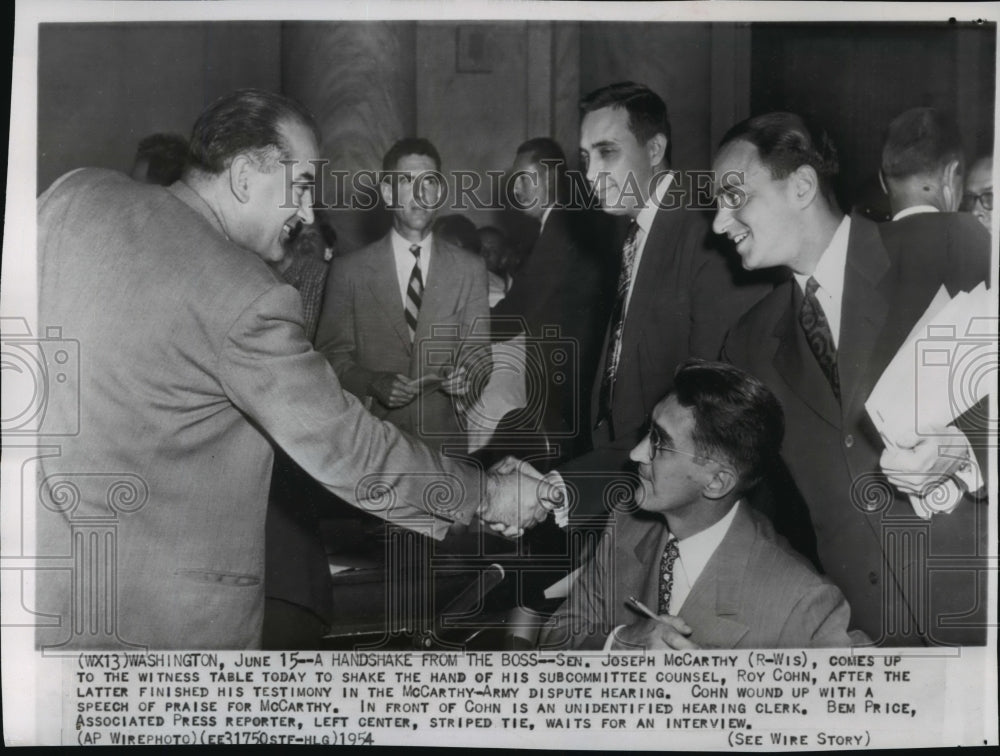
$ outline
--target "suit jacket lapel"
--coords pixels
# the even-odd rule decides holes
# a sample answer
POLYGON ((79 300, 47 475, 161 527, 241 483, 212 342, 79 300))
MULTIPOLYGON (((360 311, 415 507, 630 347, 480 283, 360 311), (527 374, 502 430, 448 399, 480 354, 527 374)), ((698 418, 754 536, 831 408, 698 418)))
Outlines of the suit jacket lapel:
POLYGON ((446 322, 445 316, 450 314, 453 300, 460 282, 456 274, 456 261, 452 252, 446 245, 439 245, 435 239, 432 254, 432 267, 425 279, 425 288, 417 324, 416 339, 431 338, 434 324, 446 322))
POLYGON ((888 304, 878 286, 890 266, 889 258, 875 224, 859 216, 852 216, 845 275, 838 357, 843 406, 846 414, 857 402, 867 400, 866 391, 859 393, 859 389, 864 385, 875 343, 884 327, 888 311, 888 304))
POLYGON ((811 350, 799 321, 798 314, 803 297, 796 281, 790 280, 784 285, 788 287, 788 305, 776 324, 772 335, 778 343, 772 360, 775 368, 793 391, 813 410, 834 427, 841 427, 841 408, 826 377, 811 350))
POLYGON ((727 533, 695 582, 688 597, 681 608, 681 615, 693 630, 693 639, 705 648, 735 648, 750 628, 739 619, 741 602, 744 597, 746 568, 756 535, 756 528, 746 509, 746 505, 741 502, 727 533))
POLYGON ((409 330, 405 320, 403 306, 400 294, 395 259, 389 234, 379 242, 369 261, 371 272, 368 278, 368 285, 378 304, 378 309, 390 323, 396 333, 407 349, 411 348, 409 330))
POLYGON ((625 321, 625 328, 623 332, 621 357, 622 361, 633 359, 642 331, 642 325, 647 321, 643 313, 657 297, 672 296, 670 291, 664 291, 664 285, 672 286, 673 282, 668 280, 664 274, 669 261, 668 249, 672 223, 678 211, 662 209, 655 214, 645 241, 639 267, 635 272, 635 279, 625 321))

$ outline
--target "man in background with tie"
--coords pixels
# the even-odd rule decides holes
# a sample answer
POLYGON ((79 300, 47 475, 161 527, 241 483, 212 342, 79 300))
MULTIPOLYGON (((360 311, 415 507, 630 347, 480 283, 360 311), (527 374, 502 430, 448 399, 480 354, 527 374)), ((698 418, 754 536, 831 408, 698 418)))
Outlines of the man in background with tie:
POLYGON ((647 436, 631 451, 631 459, 638 464, 640 483, 634 495, 635 513, 616 513, 593 555, 584 565, 567 598, 543 630, 540 646, 594 649, 845 647, 867 639, 848 635, 850 610, 841 592, 775 534, 768 519, 747 505, 743 497, 759 481, 769 461, 779 453, 783 431, 782 410, 776 398, 761 382, 731 365, 691 361, 676 372, 673 391, 655 407, 647 436))
POLYGON ((326 356, 345 389, 371 404, 371 412, 437 447, 461 442, 458 408, 453 400, 467 393, 467 373, 461 366, 470 351, 462 346, 477 319, 489 317, 486 268, 482 258, 434 237, 431 229, 443 190, 440 155, 427 139, 408 137, 395 143, 384 157, 380 193, 392 216, 392 229, 380 241, 337 259, 331 270, 316 339, 316 348, 326 356))
POLYGON ((855 626, 882 645, 980 644, 985 642, 986 598, 986 505, 971 490, 953 511, 918 520, 906 496, 917 477, 921 487, 956 475, 966 489, 976 489, 975 459, 964 436, 953 428, 941 429, 947 443, 925 435, 911 448, 888 451, 863 406, 880 376, 942 285, 951 295, 974 287, 988 276, 988 257, 964 246, 939 246, 932 237, 904 241, 893 231, 897 223, 875 224, 858 215, 844 216, 833 195, 832 183, 839 166, 830 139, 810 129, 798 115, 772 112, 737 124, 725 136, 714 164, 718 208, 713 230, 732 239, 747 270, 786 266, 794 275, 749 311, 727 337, 723 357, 761 379, 778 397, 787 419, 783 457, 812 518, 821 566, 850 602, 855 626))
MULTIPOLYGON (((587 95, 581 102, 581 161, 603 211, 628 220, 614 306, 598 362, 591 402, 590 424, 593 452, 569 463, 564 472, 621 471, 655 404, 670 390, 677 366, 690 357, 717 359, 726 332, 747 309, 767 292, 767 286, 736 280, 738 265, 713 246, 707 218, 695 205, 679 173, 670 170, 671 130, 665 102, 645 85, 628 82, 609 85, 587 95)), ((604 482, 592 477, 579 482, 582 490, 576 514, 601 515, 604 511, 604 482)))

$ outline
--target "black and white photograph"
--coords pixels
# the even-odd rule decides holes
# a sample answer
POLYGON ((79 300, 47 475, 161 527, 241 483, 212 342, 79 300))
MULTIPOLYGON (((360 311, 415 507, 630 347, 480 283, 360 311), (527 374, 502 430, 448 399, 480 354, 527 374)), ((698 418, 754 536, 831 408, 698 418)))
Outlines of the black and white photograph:
POLYGON ((297 744, 668 750, 786 750, 997 745, 997 541, 998 215, 994 210, 998 3, 516 3, 126 2, 16 3, 2 286, 2 587, 4 736, 6 745, 297 744))

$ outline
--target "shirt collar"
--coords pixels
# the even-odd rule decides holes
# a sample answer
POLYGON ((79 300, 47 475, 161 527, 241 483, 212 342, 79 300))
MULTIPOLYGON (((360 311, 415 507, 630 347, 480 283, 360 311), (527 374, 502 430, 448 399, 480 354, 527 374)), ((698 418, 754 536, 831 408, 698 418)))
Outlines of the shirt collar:
POLYGON ((801 289, 805 291, 807 282, 810 277, 815 278, 820 287, 839 300, 839 294, 842 290, 850 231, 850 215, 845 215, 822 255, 812 275, 795 273, 794 276, 801 289))
POLYGON ((419 245, 421 249, 421 260, 425 259, 430 253, 433 241, 433 233, 429 233, 419 242, 412 242, 402 237, 394 227, 391 231, 391 239, 394 252, 397 255, 405 258, 405 256, 412 258, 412 254, 409 251, 410 247, 415 243, 419 245))
POLYGON ((635 220, 637 224, 644 234, 648 233, 656 213, 660 208, 663 203, 663 198, 674 179, 674 172, 668 172, 657 183, 651 195, 650 199, 637 216, 635 220))
POLYGON ((894 221, 912 215, 927 213, 935 213, 940 212, 938 208, 931 205, 922 204, 919 205, 908 207, 896 213, 892 219, 894 221))
POLYGON ((737 510, 742 504, 739 500, 718 522, 699 532, 684 539, 677 541, 678 549, 683 566, 692 586, 703 571, 707 563, 719 546, 727 533, 735 517, 737 510))

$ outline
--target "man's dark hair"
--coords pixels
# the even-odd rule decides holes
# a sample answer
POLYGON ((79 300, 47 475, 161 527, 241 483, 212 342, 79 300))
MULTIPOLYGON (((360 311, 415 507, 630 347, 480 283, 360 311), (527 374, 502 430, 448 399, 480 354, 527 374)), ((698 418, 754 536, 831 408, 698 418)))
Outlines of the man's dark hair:
POLYGON ((188 159, 188 140, 181 135, 172 133, 156 133, 147 136, 140 140, 135 157, 135 162, 146 161, 147 167, 145 179, 147 183, 157 184, 167 186, 180 179, 188 159))
POLYGON ((961 169, 963 160, 963 150, 958 125, 951 116, 931 107, 918 107, 906 111, 895 118, 889 125, 883 145, 881 162, 882 174, 889 179, 899 179, 935 173, 952 161, 957 159, 961 169))
POLYGON ((833 182, 839 171, 839 163, 836 149, 826 132, 811 125, 802 116, 787 112, 775 112, 749 118, 730 128, 720 141, 720 149, 733 142, 742 140, 754 145, 757 149, 761 161, 775 179, 783 179, 803 165, 811 166, 817 174, 822 192, 831 204, 836 205, 833 182))
POLYGON ((564 200, 568 193, 569 184, 566 172, 566 160, 564 152, 559 144, 553 139, 546 137, 537 137, 524 142, 516 149, 516 156, 525 155, 530 164, 539 166, 554 193, 550 195, 550 199, 558 203, 564 200))
POLYGON ((421 155, 429 157, 434 161, 436 171, 441 172, 441 159, 437 150, 428 139, 417 137, 406 137, 393 144, 384 157, 382 163, 382 172, 388 172, 396 170, 400 160, 407 155, 421 155))
POLYGON ((286 122, 297 122, 309 130, 318 144, 320 140, 319 130, 311 113, 299 103, 281 95, 257 89, 241 89, 219 98, 200 115, 194 126, 189 146, 190 166, 213 175, 221 174, 229 165, 233 158, 240 154, 250 154, 263 170, 274 169, 280 160, 290 158, 290 149, 280 129, 286 122))
POLYGON ((784 416, 780 403, 770 390, 755 377, 729 364, 694 360, 688 360, 679 367, 675 375, 673 394, 681 406, 691 409, 694 419, 693 440, 699 452, 707 457, 722 458, 734 466, 740 478, 736 493, 742 493, 754 486, 779 454, 784 432, 784 416))
POLYGON ((465 216, 457 214, 449 214, 437 218, 433 225, 433 232, 439 238, 461 248, 476 254, 480 254, 480 239, 475 224, 465 216))
POLYGON ((623 108, 628 112, 628 127, 640 144, 644 145, 657 134, 663 134, 667 140, 665 159, 669 164, 672 144, 670 124, 665 103, 659 96, 645 85, 628 81, 611 84, 593 91, 586 95, 580 103, 581 116, 606 107, 623 108))

